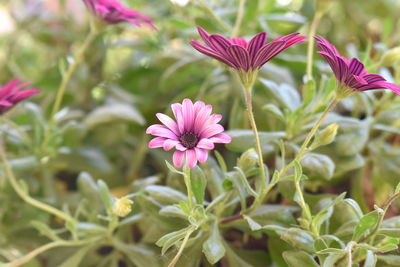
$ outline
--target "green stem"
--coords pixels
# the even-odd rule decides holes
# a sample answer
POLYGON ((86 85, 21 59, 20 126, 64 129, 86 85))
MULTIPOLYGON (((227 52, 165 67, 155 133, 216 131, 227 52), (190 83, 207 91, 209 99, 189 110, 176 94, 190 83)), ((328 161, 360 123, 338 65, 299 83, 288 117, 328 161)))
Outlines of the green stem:
POLYGON ((256 149, 258 156, 259 165, 260 169, 261 183, 261 191, 265 189, 266 187, 266 178, 262 151, 261 144, 256 124, 253 111, 252 98, 252 83, 249 84, 251 85, 245 86, 245 97, 247 113, 254 136, 255 137, 256 149))
POLYGON ((0 155, 6 175, 9 181, 13 188, 19 196, 21 198, 26 202, 31 205, 45 211, 58 217, 66 221, 74 222, 74 219, 68 215, 57 209, 53 207, 30 197, 25 190, 21 188, 15 177, 11 167, 6 157, 6 156, 1 140, 0 141, 0 155))
MULTIPOLYGON (((326 109, 317 121, 307 136, 301 147, 299 152, 293 161, 292 161, 281 170, 278 177, 281 177, 293 166, 295 162, 300 160, 305 153, 308 145, 312 138, 315 134, 323 120, 334 107, 338 103, 339 99, 336 97, 326 109)), ((252 206, 248 209, 246 213, 250 213, 252 211, 260 205, 261 205, 265 198, 272 188, 276 185, 277 182, 271 183, 266 187, 263 190, 257 199, 253 202, 252 206)), ((303 199, 304 204, 304 198, 299 184, 295 186, 300 188, 298 192, 300 199, 303 199)), ((304 211, 306 215, 310 211, 304 211)))
POLYGON ((237 16, 234 27, 232 31, 232 38, 238 36, 240 32, 240 29, 241 25, 244 15, 244 11, 246 0, 240 0, 238 9, 237 16))
POLYGON ((322 18, 323 13, 319 12, 318 12, 314 15, 308 34, 308 40, 307 57, 307 61, 306 74, 307 80, 311 80, 313 79, 312 75, 313 57, 314 43, 314 39, 313 37, 316 33, 317 28, 321 18, 322 18))
POLYGON ((187 189, 188 200, 190 209, 192 211, 194 207, 193 198, 192 188, 191 181, 191 176, 190 178, 191 171, 189 167, 187 166, 185 166, 184 169, 184 178, 187 189))
POLYGON ((187 243, 189 238, 193 231, 194 230, 188 230, 181 245, 177 254, 176 255, 173 259, 168 266, 169 267, 174 267, 178 261, 187 243))
POLYGON ((215 13, 212 8, 210 8, 204 0, 200 0, 200 4, 203 9, 218 23, 225 31, 229 32, 231 31, 231 27, 226 23, 217 15, 215 13))
POLYGON ((87 241, 77 241, 73 242, 71 241, 65 241, 61 240, 59 241, 55 241, 42 246, 37 248, 33 250, 27 254, 5 265, 7 267, 17 267, 27 263, 38 255, 48 250, 56 247, 60 247, 64 246, 65 247, 76 246, 80 246, 93 242, 93 240, 87 241))
POLYGON ((84 58, 84 56, 90 45, 94 40, 96 37, 98 32, 93 25, 92 27, 91 25, 90 31, 85 40, 77 52, 75 56, 74 54, 72 65, 71 63, 68 68, 66 73, 62 76, 62 81, 57 91, 56 99, 54 103, 51 115, 51 119, 53 122, 54 118, 54 115, 59 111, 64 94, 69 82, 70 81, 78 66, 82 61, 84 58))

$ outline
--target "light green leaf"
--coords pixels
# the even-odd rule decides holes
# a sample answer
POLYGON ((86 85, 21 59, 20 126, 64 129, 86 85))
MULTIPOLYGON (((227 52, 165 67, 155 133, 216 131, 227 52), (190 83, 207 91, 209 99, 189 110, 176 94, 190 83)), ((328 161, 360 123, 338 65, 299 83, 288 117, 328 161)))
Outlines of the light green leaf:
POLYGON ((62 263, 59 267, 79 267, 80 263, 91 247, 90 246, 86 246, 79 249, 71 256, 62 263))
POLYGON ((210 236, 203 245, 203 252, 205 255, 209 263, 214 264, 215 264, 223 257, 224 257, 226 251, 222 240, 223 239, 219 233, 218 224, 215 224, 212 229, 210 236))
POLYGON ((191 178, 190 176, 192 191, 193 193, 197 203, 199 204, 203 204, 206 186, 207 186, 207 180, 204 173, 200 167, 196 166, 196 167, 191 169, 191 178))
POLYGON ((373 229, 376 225, 378 223, 379 217, 380 216, 378 211, 376 210, 373 211, 363 216, 356 227, 352 240, 359 240, 361 236, 362 236, 368 231, 373 229))
POLYGON ((301 162, 303 167, 304 167, 305 172, 307 172, 308 176, 315 177, 320 177, 325 179, 329 179, 333 177, 334 172, 335 168, 335 165, 331 158, 327 156, 322 154, 312 153, 307 153, 309 154, 305 155, 301 162))
POLYGON ((282 255, 287 264, 291 267, 307 266, 308 267, 319 267, 319 266, 315 261, 311 255, 303 251, 284 251, 282 255))

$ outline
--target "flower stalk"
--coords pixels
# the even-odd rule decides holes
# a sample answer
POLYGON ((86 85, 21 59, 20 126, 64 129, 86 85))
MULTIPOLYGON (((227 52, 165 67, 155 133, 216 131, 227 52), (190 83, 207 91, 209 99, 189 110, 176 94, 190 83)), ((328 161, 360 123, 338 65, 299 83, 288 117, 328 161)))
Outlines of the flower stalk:
MULTIPOLYGON (((245 83, 242 78, 242 80, 245 92, 245 96, 246 108, 248 117, 255 139, 256 150, 258 155, 258 159, 260 170, 260 175, 261 179, 260 186, 261 184, 261 189, 260 191, 262 192, 266 186, 265 168, 264 166, 262 149, 260 140, 259 135, 256 124, 253 111, 252 98, 252 89, 254 82, 254 78, 249 78, 245 83)), ((255 77, 256 75, 257 74, 253 75, 248 75, 250 76, 255 77)))

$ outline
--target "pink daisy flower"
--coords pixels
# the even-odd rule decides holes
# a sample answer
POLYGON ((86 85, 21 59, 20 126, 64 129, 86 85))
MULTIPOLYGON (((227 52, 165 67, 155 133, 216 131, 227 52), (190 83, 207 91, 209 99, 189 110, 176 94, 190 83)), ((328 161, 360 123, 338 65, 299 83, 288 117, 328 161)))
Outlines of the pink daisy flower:
POLYGON ((212 105, 205 105, 203 101, 198 101, 193 104, 190 99, 184 99, 182 104, 177 103, 171 105, 172 110, 176 121, 164 114, 160 113, 156 114, 157 118, 164 124, 156 124, 149 127, 145 133, 157 136, 148 143, 149 148, 157 148, 162 147, 167 151, 175 148, 176 150, 173 155, 173 162, 176 167, 182 167, 185 156, 186 158, 186 163, 189 168, 195 167, 198 162, 206 162, 208 155, 208 150, 214 149, 214 143, 227 143, 231 142, 231 137, 223 133, 224 129, 218 122, 223 118, 218 114, 211 114, 212 110, 212 105))
POLYGON ((15 79, 0 87, 0 115, 4 113, 10 109, 14 106, 19 102, 36 94, 40 92, 40 90, 34 89, 29 89, 21 91, 21 89, 29 85, 30 83, 22 83, 17 79, 15 79))
POLYGON ((93 14, 97 17, 110 24, 114 24, 122 22, 129 22, 137 26, 144 24, 154 29, 152 22, 152 18, 144 15, 134 10, 124 7, 119 1, 115 0, 83 0, 86 5, 93 14))
MULTIPOLYGON (((317 46, 321 50, 317 52, 322 55, 326 60, 335 74, 336 78, 342 85, 351 90, 347 93, 350 94, 355 91, 363 91, 377 89, 389 89, 399 95, 400 95, 400 86, 387 82, 381 75, 368 73, 365 69, 364 65, 357 58, 353 58, 350 60, 340 55, 336 48, 324 38, 320 36, 313 37, 317 40, 317 46)), ((347 96, 346 91, 344 96, 347 96)))
POLYGON ((303 42, 306 37, 298 34, 300 33, 294 33, 280 37, 266 44, 267 33, 262 32, 253 37, 249 42, 242 38, 234 38, 230 39, 218 34, 210 34, 200 27, 198 27, 198 31, 205 44, 192 40, 190 43, 195 49, 204 54, 220 61, 233 68, 247 72, 258 69, 278 54, 295 44, 303 42))

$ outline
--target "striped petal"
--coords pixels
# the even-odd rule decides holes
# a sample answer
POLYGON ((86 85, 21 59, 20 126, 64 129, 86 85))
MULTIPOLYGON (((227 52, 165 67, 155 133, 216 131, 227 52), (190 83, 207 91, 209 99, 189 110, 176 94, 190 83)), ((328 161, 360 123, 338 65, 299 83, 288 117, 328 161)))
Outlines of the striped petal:
POLYGON ((171 150, 173 148, 178 144, 179 144, 179 141, 175 140, 167 139, 163 144, 163 149, 167 151, 171 150))
POLYGON ((225 57, 218 52, 211 49, 198 42, 193 40, 190 43, 193 47, 201 53, 202 53, 215 59, 222 62, 231 67, 236 68, 236 67, 231 61, 231 60, 225 57))
POLYGON ((168 139, 160 137, 155 137, 157 138, 154 138, 149 142, 148 147, 151 148, 156 148, 163 147, 164 142, 168 139))
POLYGON ((227 48, 228 53, 234 61, 236 64, 236 65, 247 72, 249 68, 250 64, 250 57, 246 49, 241 46, 237 45, 233 45, 227 48))
POLYGON ((175 121, 168 116, 164 114, 160 113, 157 113, 156 115, 159 120, 168 128, 177 135, 179 135, 179 131, 178 126, 175 121))
POLYGON ((284 41, 279 41, 275 42, 272 42, 268 43, 261 48, 257 53, 251 67, 254 69, 263 65, 272 58, 277 55, 282 47, 284 47, 285 43, 284 41))
POLYGON ((195 148, 196 155, 199 162, 203 163, 207 161, 208 156, 208 152, 206 150, 198 148, 195 148))
POLYGON ((264 32, 261 32, 252 38, 250 41, 247 49, 251 59, 254 60, 255 57, 258 51, 265 43, 267 36, 268 35, 264 32))
POLYGON ((202 139, 201 139, 198 143, 196 147, 209 150, 214 149, 214 147, 215 147, 213 142, 210 139, 204 138, 202 139))

